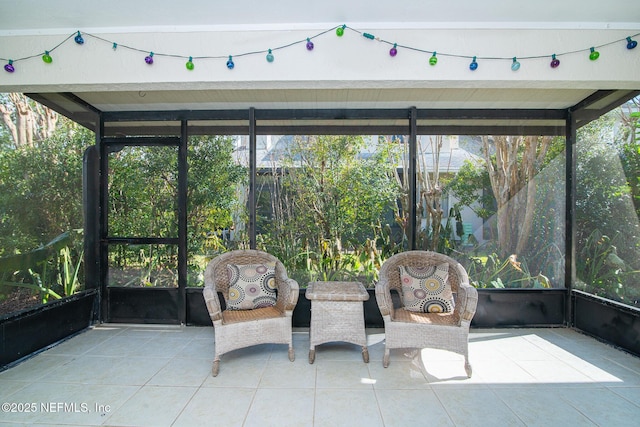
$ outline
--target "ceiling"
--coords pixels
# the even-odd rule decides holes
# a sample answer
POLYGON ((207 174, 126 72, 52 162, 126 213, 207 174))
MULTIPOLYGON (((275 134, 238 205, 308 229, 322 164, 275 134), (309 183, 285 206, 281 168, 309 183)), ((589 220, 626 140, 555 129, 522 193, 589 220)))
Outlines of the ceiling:
MULTIPOLYGON (((252 0, 184 0, 180 2, 159 0, 46 0, 0 0, 0 36, 67 34, 78 29, 96 33, 230 30, 326 28, 345 23, 355 27, 374 28, 465 28, 511 29, 518 28, 543 29, 640 29, 640 1, 636 0, 538 0, 534 1, 504 0, 459 0, 452 2, 437 0, 395 0, 391 3, 372 0, 324 0, 320 1, 282 0, 275 2, 252 0)), ((475 129, 478 122, 491 117, 496 125, 509 123, 522 129, 524 124, 533 130, 546 128, 548 132, 557 132, 565 123, 555 115, 552 120, 543 111, 561 111, 587 100, 583 105, 595 113, 640 94, 638 90, 600 91, 596 88, 566 88, 552 87, 524 88, 492 87, 460 88, 453 86, 435 88, 395 87, 303 88, 270 89, 261 88, 225 88, 200 90, 181 88, 143 91, 113 88, 60 93, 36 93, 31 96, 88 127, 97 129, 97 113, 106 112, 119 124, 113 133, 126 132, 127 112, 162 112, 164 118, 172 118, 171 111, 241 111, 239 121, 225 122, 223 113, 217 119, 218 129, 227 128, 231 131, 246 127, 246 112, 251 107, 261 110, 288 109, 290 115, 260 120, 266 128, 285 130, 296 118, 298 126, 312 128, 323 120, 334 123, 335 119, 320 111, 332 110, 345 119, 352 113, 335 112, 346 105, 351 110, 400 109, 384 119, 358 116, 348 123, 354 129, 368 125, 378 125, 389 130, 406 119, 408 105, 444 112, 458 109, 458 114, 442 115, 438 121, 421 118, 421 126, 444 126, 475 129), (508 114, 493 114, 491 110, 504 111, 512 109, 526 110, 530 113, 515 120, 508 114), (460 111, 470 109, 487 112, 466 119, 466 124, 461 127, 460 111), (301 120, 299 111, 317 111, 317 118, 301 120)), ((202 129, 215 129, 210 124, 203 124, 202 129)))
POLYGON ((0 0, 0 34, 38 34, 58 31, 64 34, 82 27, 86 31, 117 31, 121 29, 145 31, 153 27, 162 27, 174 30, 213 27, 240 28, 296 28, 320 24, 324 27, 344 23, 352 25, 366 23, 373 26, 401 24, 406 27, 449 28, 461 27, 520 28, 526 27, 543 28, 628 28, 634 24, 636 29, 640 20, 640 3, 636 0, 616 0, 605 2, 601 0, 458 0, 454 1, 432 0, 395 0, 388 2, 376 0, 324 0, 320 1, 288 0, 267 1, 251 0, 191 0, 175 1, 153 0, 18 0, 0 0))

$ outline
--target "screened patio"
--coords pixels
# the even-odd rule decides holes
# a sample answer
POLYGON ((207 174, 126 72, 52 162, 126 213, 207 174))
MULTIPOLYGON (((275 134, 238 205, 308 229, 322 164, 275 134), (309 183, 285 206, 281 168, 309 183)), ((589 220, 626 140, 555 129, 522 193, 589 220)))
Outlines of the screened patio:
MULTIPOLYGON (((356 1, 301 6, 294 0, 277 5, 197 1, 188 6, 167 2, 110 2, 109 6, 58 0, 43 8, 31 0, 16 4, 0 0, 0 60, 6 63, 0 83, 0 93, 20 92, 95 133, 95 144, 85 150, 82 181, 84 285, 78 293, 31 310, 2 316, 2 402, 39 402, 36 413, 3 413, 0 424, 149 425, 269 425, 425 425, 425 417, 445 425, 560 425, 624 425, 640 415, 640 287, 636 280, 626 292, 606 292, 584 278, 585 215, 590 201, 583 178, 587 164, 582 147, 607 146, 622 126, 619 121, 600 133, 580 133, 602 117, 620 110, 636 113, 640 79, 640 5, 633 1, 572 1, 527 5, 498 0, 442 6, 439 2, 402 0, 392 6, 356 1), (555 225, 544 230, 535 222, 531 247, 518 254, 518 261, 533 260, 534 248, 551 248, 527 278, 531 286, 506 286, 476 270, 479 300, 469 339, 474 376, 467 379, 457 355, 426 349, 416 354, 393 353, 390 367, 383 369, 384 331, 373 288, 375 273, 365 279, 370 298, 363 304, 371 362, 365 365, 352 345, 336 343, 320 346, 315 364, 307 364, 311 304, 302 291, 292 319, 297 360, 291 365, 280 345, 264 345, 227 354, 219 377, 210 377, 214 331, 202 297, 201 264, 214 253, 194 252, 190 197, 198 186, 198 142, 229 138, 245 174, 232 226, 206 235, 245 248, 279 248, 265 238, 270 221, 276 223, 277 184, 270 177, 284 177, 283 147, 327 136, 346 138, 365 136, 365 152, 376 140, 405 146, 403 165, 394 169, 408 196, 402 214, 405 249, 425 249, 422 169, 431 155, 426 142, 446 138, 452 148, 481 157, 482 144, 517 135, 564 140, 562 148, 535 181, 548 195, 536 210, 555 225), (168 154, 174 204, 158 217, 171 217, 171 225, 146 234, 133 227, 135 213, 115 208, 128 183, 115 179, 129 155, 139 153, 140 157, 168 154), (120 258, 142 253, 145 246, 166 249, 165 264, 155 272, 158 285, 129 285, 135 277, 118 264, 120 258), (76 411, 41 408, 40 402, 69 402, 91 406, 76 411), (285 417, 267 417, 274 394, 281 398, 285 417)), ((637 273, 633 238, 640 236, 637 210, 614 215, 627 246, 616 241, 619 259, 637 273)), ((461 212, 476 241, 491 243, 494 224, 469 210, 461 212)), ((464 257, 478 250, 452 235, 455 252, 464 257)), ((290 267, 302 286, 314 278, 290 267)), ((459 200, 447 195, 450 209, 459 200)))

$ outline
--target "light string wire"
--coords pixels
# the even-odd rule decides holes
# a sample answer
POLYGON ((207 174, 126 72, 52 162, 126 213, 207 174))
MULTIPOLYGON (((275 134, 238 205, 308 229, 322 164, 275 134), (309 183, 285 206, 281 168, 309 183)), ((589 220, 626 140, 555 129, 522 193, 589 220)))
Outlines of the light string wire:
MULTIPOLYGON (((340 28, 354 32, 372 40, 398 48, 426 54, 436 54, 443 57, 483 60, 504 60, 512 61, 514 57, 501 57, 458 54, 425 49, 389 41, 372 35, 345 25, 338 25, 306 38, 271 48, 246 52, 230 55, 204 56, 194 56, 157 52, 153 52, 155 57, 162 57, 197 60, 212 60, 227 59, 231 56, 235 58, 267 53, 288 48, 315 39, 340 28)), ((52 48, 42 52, 22 57, 16 59, 0 57, 0 61, 8 61, 13 64, 51 53, 77 35, 81 34, 106 43, 112 45, 113 49, 124 49, 145 54, 150 54, 151 50, 127 45, 123 45, 94 34, 79 31, 75 31, 52 48)), ((640 36, 640 32, 626 37, 586 48, 562 52, 553 54, 558 57, 585 52, 589 52, 593 48, 597 49, 626 41, 631 38, 640 36)), ((549 58, 552 54, 524 56, 517 56, 518 60, 525 60, 549 58)))
MULTIPOLYGON (((429 54, 435 53, 439 56, 457 58, 483 60, 505 60, 512 61, 514 56, 504 57, 498 57, 471 55, 448 53, 435 50, 428 50, 405 45, 379 38, 374 36, 372 39, 381 43, 412 51, 429 54)), ((627 41, 628 36, 620 39, 598 45, 591 46, 587 48, 557 53, 553 53, 557 57, 585 52, 590 52, 592 47, 596 49, 627 41)), ((553 54, 545 54, 547 55, 523 56, 517 56, 518 60, 525 60, 549 58, 553 54)), ((356 29, 346 26, 348 27, 343 27, 370 39, 372 35, 356 29)), ((640 36, 640 33, 636 33, 629 36, 631 38, 640 36)))

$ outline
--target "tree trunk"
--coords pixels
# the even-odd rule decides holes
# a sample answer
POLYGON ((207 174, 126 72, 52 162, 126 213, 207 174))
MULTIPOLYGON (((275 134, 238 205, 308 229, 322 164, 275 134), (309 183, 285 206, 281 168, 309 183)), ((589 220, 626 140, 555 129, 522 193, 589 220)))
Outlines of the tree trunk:
POLYGON ((0 104, 0 114, 5 125, 8 129, 11 135, 16 148, 27 146, 33 146, 34 141, 43 141, 52 136, 56 128, 58 120, 58 114, 52 110, 46 107, 31 101, 24 95, 20 93, 10 93, 4 104, 0 104))
POLYGON ((492 159, 488 136, 483 136, 483 142, 485 159, 489 173, 492 190, 497 202, 497 226, 498 240, 501 256, 519 255, 526 249, 532 229, 535 206, 536 188, 535 175, 545 156, 552 139, 550 137, 494 136, 495 164, 492 159))

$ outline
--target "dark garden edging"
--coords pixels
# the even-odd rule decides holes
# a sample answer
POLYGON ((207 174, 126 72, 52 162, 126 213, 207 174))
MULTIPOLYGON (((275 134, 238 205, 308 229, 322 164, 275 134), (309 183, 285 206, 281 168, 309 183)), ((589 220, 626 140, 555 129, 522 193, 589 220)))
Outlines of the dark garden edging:
POLYGON ((10 314, 0 317, 0 371, 10 364, 18 360, 61 340, 90 326, 93 320, 94 306, 97 292, 94 288, 42 305, 10 314))

